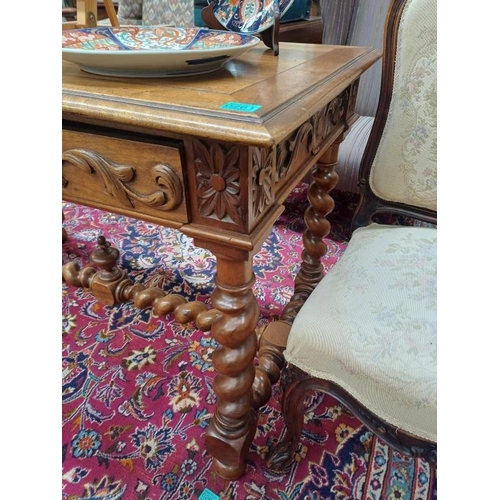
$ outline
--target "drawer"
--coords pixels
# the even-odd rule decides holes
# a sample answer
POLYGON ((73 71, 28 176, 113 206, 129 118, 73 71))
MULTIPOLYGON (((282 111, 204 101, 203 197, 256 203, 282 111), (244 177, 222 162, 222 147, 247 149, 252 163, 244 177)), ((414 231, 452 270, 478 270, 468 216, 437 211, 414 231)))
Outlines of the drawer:
POLYGON ((183 172, 184 150, 181 142, 162 140, 155 137, 107 133, 97 134, 69 128, 62 131, 62 195, 64 200, 79 203, 141 219, 177 227, 189 221, 183 172))

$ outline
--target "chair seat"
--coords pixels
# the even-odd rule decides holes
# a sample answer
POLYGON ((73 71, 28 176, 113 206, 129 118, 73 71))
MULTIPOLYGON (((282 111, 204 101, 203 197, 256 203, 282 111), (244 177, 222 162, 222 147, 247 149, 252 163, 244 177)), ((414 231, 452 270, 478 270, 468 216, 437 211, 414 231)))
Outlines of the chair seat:
POLYGON ((437 442, 437 296, 436 292, 437 252, 437 230, 429 227, 407 227, 372 224, 355 231, 343 256, 322 280, 301 309, 292 326, 284 354, 287 361, 313 376, 338 383, 360 402, 388 423, 422 438, 437 442))

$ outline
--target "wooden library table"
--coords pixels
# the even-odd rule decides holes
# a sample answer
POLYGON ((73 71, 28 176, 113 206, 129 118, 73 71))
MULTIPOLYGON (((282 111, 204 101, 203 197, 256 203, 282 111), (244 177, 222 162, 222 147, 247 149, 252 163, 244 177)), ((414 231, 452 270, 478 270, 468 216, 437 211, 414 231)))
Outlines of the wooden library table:
POLYGON ((122 78, 101 76, 85 73, 72 63, 63 62, 62 87, 63 199, 179 229, 215 255, 217 264, 212 303, 216 312, 210 329, 219 346, 213 355, 213 365, 217 372, 214 387, 218 402, 206 435, 206 448, 214 459, 214 469, 222 478, 235 479, 244 472, 246 455, 254 435, 258 410, 269 398, 271 385, 279 378, 280 352, 262 346, 262 339, 255 333, 260 311, 252 290, 254 280, 252 261, 283 209, 283 202, 295 186, 313 169, 303 262, 297 283, 313 286, 319 280, 322 269, 320 259, 325 254, 322 239, 328 232, 327 214, 334 208, 328 193, 339 179, 335 171, 338 146, 354 117, 354 106, 359 76, 381 56, 380 51, 365 47, 339 46, 293 43, 280 43, 280 54, 277 58, 262 43, 215 72, 198 76, 167 78, 122 78))

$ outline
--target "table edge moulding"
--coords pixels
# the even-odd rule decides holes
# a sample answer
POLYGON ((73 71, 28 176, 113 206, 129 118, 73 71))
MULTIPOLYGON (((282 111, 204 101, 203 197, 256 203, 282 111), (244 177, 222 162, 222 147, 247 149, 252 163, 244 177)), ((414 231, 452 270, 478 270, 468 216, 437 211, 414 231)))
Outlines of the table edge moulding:
POLYGON ((337 183, 336 165, 338 148, 350 124, 356 119, 354 109, 359 76, 381 56, 380 51, 367 47, 334 46, 283 42, 278 58, 261 43, 212 74, 177 78, 119 78, 87 74, 71 63, 63 61, 62 108, 63 127, 62 196, 65 200, 176 228, 194 239, 195 244, 211 251, 218 262, 211 310, 197 303, 186 304, 178 295, 132 283, 116 265, 117 255, 101 237, 92 261, 100 270, 71 263, 63 266, 63 277, 70 285, 87 287, 106 305, 131 300, 138 307, 152 307, 157 315, 173 313, 179 321, 196 321, 198 328, 210 331, 219 345, 212 358, 217 375, 213 384, 218 403, 206 434, 206 448, 213 458, 214 471, 225 479, 234 479, 244 474, 247 451, 254 436, 259 408, 268 401, 283 364, 279 326, 272 332, 256 333, 260 313, 252 289, 254 278, 251 260, 269 234, 290 192, 312 170, 304 239, 305 249, 292 300, 280 316, 285 321, 291 321, 312 288, 320 281, 323 272, 321 260, 326 248, 322 240, 330 230, 326 217, 335 205, 328 193, 337 183))

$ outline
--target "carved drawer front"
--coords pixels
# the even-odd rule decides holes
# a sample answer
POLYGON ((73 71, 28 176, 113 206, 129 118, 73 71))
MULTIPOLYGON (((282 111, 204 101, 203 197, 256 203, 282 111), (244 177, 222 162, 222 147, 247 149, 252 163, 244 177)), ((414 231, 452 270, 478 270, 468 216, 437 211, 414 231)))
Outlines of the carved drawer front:
POLYGON ((133 139, 113 136, 92 134, 80 131, 63 130, 62 139, 63 146, 62 167, 63 199, 96 207, 142 219, 179 226, 189 220, 188 215, 182 168, 183 149, 181 143, 167 143, 155 138, 140 138, 134 135, 133 139))

